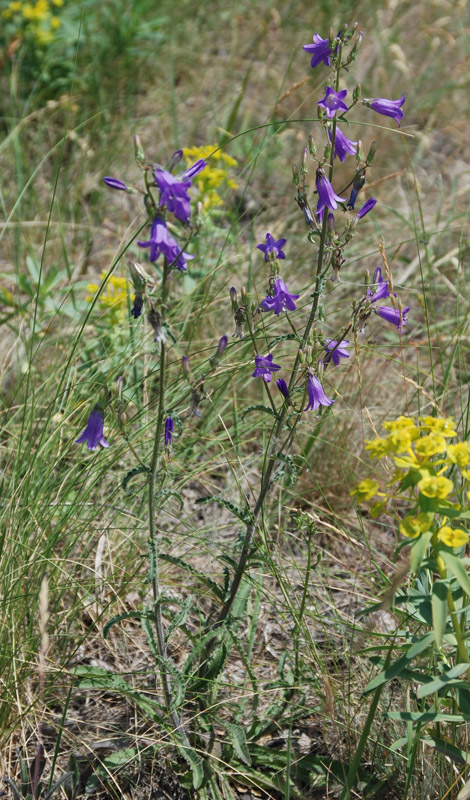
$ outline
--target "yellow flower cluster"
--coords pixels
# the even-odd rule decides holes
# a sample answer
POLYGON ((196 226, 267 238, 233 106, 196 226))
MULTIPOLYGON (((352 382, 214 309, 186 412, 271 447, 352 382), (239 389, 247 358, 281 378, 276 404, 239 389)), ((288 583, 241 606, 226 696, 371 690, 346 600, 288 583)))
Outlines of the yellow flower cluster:
POLYGON ((393 475, 386 492, 381 492, 377 481, 369 479, 361 481, 351 493, 360 502, 368 502, 378 496, 386 499, 374 502, 370 507, 373 517, 382 512, 396 514, 387 511, 387 499, 413 502, 414 511, 398 521, 401 534, 412 540, 427 532, 431 532, 433 547, 443 545, 452 548, 459 548, 470 540, 468 532, 451 524, 453 520, 467 517, 466 511, 457 500, 465 489, 467 501, 470 501, 470 492, 468 488, 470 480, 470 444, 466 441, 451 442, 457 435, 454 419, 427 416, 415 418, 401 417, 383 423, 388 435, 366 442, 365 446, 372 458, 379 460, 387 456, 392 458, 397 469, 393 475))
MULTIPOLYGON (((109 321, 113 325, 119 322, 122 318, 123 314, 127 308, 128 300, 128 296, 132 288, 130 283, 125 277, 111 276, 107 281, 105 286, 98 298, 97 303, 98 308, 104 312, 109 312, 109 321)), ((87 286, 88 295, 86 299, 88 303, 92 302, 100 287, 94 283, 89 283, 87 286)), ((103 271, 100 276, 102 282, 106 277, 107 273, 103 271)))
POLYGON ((14 29, 14 36, 20 38, 24 37, 26 33, 30 33, 38 45, 47 46, 53 39, 55 33, 61 25, 60 19, 57 15, 57 11, 63 4, 65 0, 38 0, 34 3, 21 0, 12 0, 6 9, 2 10, 1 17, 12 22, 14 29))
POLYGON ((223 203, 217 189, 237 189, 237 183, 229 177, 229 167, 237 167, 237 160, 218 149, 216 144, 199 147, 183 148, 183 154, 188 166, 201 158, 206 159, 209 163, 193 182, 193 186, 199 191, 199 199, 202 203, 205 212, 223 203))

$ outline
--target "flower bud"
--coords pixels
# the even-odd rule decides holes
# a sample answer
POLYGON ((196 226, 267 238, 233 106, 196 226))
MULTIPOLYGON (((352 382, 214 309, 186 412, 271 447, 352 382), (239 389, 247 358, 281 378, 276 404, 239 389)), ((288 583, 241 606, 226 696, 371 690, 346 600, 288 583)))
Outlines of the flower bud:
POLYGON ((298 354, 299 356, 299 360, 301 364, 305 363, 305 356, 302 350, 299 350, 298 354))
POLYGON ((162 320, 160 312, 154 308, 151 308, 149 312, 148 317, 149 322, 153 329, 154 333, 154 343, 165 343, 166 339, 166 334, 164 329, 162 325, 162 320))
POLYGON ((228 342, 228 337, 227 335, 223 335, 220 339, 218 344, 217 351, 217 357, 221 357, 223 354, 227 346, 228 342))
POLYGON ((350 53, 350 60, 353 61, 357 58, 364 36, 362 31, 360 31, 356 38, 350 53))
POLYGON ((182 361, 181 363, 183 375, 187 378, 189 378, 191 374, 191 372, 189 358, 186 354, 182 357, 182 361))
POLYGON ((238 302, 237 291, 235 287, 231 287, 230 290, 230 297, 233 311, 236 312, 238 308, 238 302))
POLYGON ((246 302, 247 298, 247 292, 246 287, 242 286, 241 289, 241 296, 242 302, 246 302))
POLYGON ((302 158, 301 167, 301 173, 303 178, 307 177, 308 171, 308 150, 304 149, 302 158))
POLYGON ((367 165, 371 165, 373 163, 376 153, 377 144, 376 141, 373 141, 370 146, 369 151, 366 158, 366 163, 367 165))
POLYGON ((361 95, 361 84, 358 83, 355 87, 353 91, 353 101, 356 102, 360 99, 361 95))
POLYGON ((145 161, 145 153, 143 149, 140 137, 136 134, 134 137, 134 149, 136 162, 141 166, 145 161))
POLYGON ((356 157, 356 162, 360 162, 364 160, 363 147, 362 140, 358 140, 357 146, 356 157))
POLYGON ((300 183, 300 179, 297 165, 293 164, 292 168, 293 174, 293 181, 294 185, 298 185, 300 183))
POLYGON ((334 232, 335 219, 333 213, 329 212, 328 214, 327 221, 327 229, 330 233, 334 232))
POLYGON ((316 148, 314 140, 312 135, 310 134, 308 138, 309 153, 314 159, 316 155, 316 148))
POLYGON ((172 156, 170 160, 167 168, 169 172, 172 172, 177 165, 181 160, 183 156, 183 151, 184 150, 180 149, 176 151, 175 151, 172 156))
POLYGON ((332 47, 335 41, 336 37, 335 31, 333 27, 330 27, 328 33, 328 37, 330 45, 330 47, 332 47))
POLYGON ((140 263, 128 260, 127 264, 134 290, 141 295, 145 289, 147 283, 154 283, 151 277, 140 263))
POLYGON ((124 379, 121 375, 117 378, 116 385, 116 396, 119 401, 122 399, 122 395, 124 384, 124 379))

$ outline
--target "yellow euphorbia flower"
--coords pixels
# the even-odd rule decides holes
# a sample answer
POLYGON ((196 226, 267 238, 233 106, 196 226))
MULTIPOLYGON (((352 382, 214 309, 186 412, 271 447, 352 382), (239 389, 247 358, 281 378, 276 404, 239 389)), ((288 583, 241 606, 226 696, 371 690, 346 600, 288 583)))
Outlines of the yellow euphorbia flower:
POLYGON ((420 492, 427 497, 432 498, 444 499, 452 492, 454 485, 450 479, 443 477, 433 476, 429 476, 420 480, 417 485, 420 492))
POLYGON ((359 502, 368 501, 377 494, 379 488, 379 484, 375 481, 370 479, 365 479, 358 484, 355 489, 350 492, 351 495, 356 495, 359 502))
POLYGON ((414 420, 404 416, 399 416, 396 420, 384 421, 383 425, 387 431, 394 432, 404 429, 404 428, 417 430, 414 421, 414 420))
POLYGON ((369 451, 371 457, 379 459, 383 457, 389 453, 389 445, 387 439, 381 438, 376 439, 367 441, 365 445, 365 449, 369 451))
POLYGON ((433 432, 440 434, 443 436, 451 438, 457 435, 455 428, 455 422, 453 417, 445 418, 436 418, 429 416, 419 418, 422 423, 422 427, 426 428, 433 432))
POLYGON ((438 541, 441 541, 448 546, 454 548, 460 547, 468 541, 469 537, 468 533, 461 529, 457 528, 452 528, 447 525, 442 527, 441 527, 437 534, 438 541))
POLYGON ((433 432, 415 442, 415 453, 422 458, 431 458, 432 456, 446 451, 447 445, 446 440, 443 435, 433 432))
POLYGON ((470 446, 468 442, 461 442, 449 445, 447 451, 447 455, 450 461, 461 468, 467 466, 470 462, 470 446))
POLYGON ((422 512, 415 516, 411 515, 406 515, 399 525, 400 534, 401 533, 409 538, 417 538, 422 533, 431 529, 432 521, 434 516, 432 513, 422 512))
POLYGON ((412 434, 408 429, 404 428, 405 429, 400 429, 392 433, 387 436, 387 441, 389 445, 389 451, 398 454, 405 452, 410 448, 412 440, 412 434))

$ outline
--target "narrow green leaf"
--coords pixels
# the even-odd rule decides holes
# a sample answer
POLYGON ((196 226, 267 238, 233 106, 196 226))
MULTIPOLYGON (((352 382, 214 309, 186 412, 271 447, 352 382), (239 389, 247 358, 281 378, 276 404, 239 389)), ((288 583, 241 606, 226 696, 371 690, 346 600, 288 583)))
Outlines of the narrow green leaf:
POLYGON ((444 550, 440 550, 440 554, 446 565, 450 571, 455 577, 465 593, 470 596, 470 580, 464 565, 458 556, 455 555, 444 550))
POLYGON ((410 721, 419 723, 436 722, 444 722, 461 723, 470 721, 470 714, 456 714, 436 712, 386 712, 386 716, 394 720, 410 721))
POLYGON ((204 773, 203 764, 199 756, 193 748, 186 746, 179 746, 178 749, 180 753, 189 765, 192 771, 193 788, 196 790, 200 788, 204 779, 204 773))
POLYGON ((110 630, 114 625, 123 620, 131 618, 140 619, 142 616, 143 612, 139 611, 128 611, 121 614, 116 615, 110 620, 106 624, 103 631, 104 638, 107 638, 110 630))
POLYGON ((437 646, 441 645, 445 629, 447 617, 447 597, 448 587, 446 581, 436 580, 433 585, 432 592, 432 597, 431 601, 432 605, 432 616, 435 639, 437 646))
POLYGON ((363 693, 365 695, 369 694, 383 684, 388 682, 399 675, 403 669, 407 668, 414 657, 418 655, 430 646, 434 640, 434 632, 429 632, 419 640, 412 644, 405 654, 392 664, 382 671, 368 684, 363 693))
POLYGON ((245 524, 249 522, 251 515, 249 509, 242 509, 235 504, 218 495, 209 495, 209 496, 196 499, 196 504, 216 503, 226 508, 245 524))
POLYGON ((429 683, 424 684, 420 686, 417 692, 418 698, 422 698, 439 691, 444 688, 455 683, 457 678, 469 669, 469 665, 464 663, 462 664, 458 664, 443 674, 435 678, 429 683))
POLYGON ((469 764, 469 756, 468 752, 460 749, 447 740, 440 737, 434 736, 431 735, 429 738, 423 737, 422 741, 428 745, 433 747, 441 753, 457 763, 464 764, 469 764))
POLYGON ((127 492, 127 487, 130 481, 136 476, 143 473, 148 473, 150 472, 149 468, 141 465, 129 471, 125 476, 123 480, 121 485, 123 490, 127 492))
POLYGON ((235 751, 238 756, 245 764, 250 765, 251 761, 246 739, 245 730, 241 725, 232 723, 226 723, 226 729, 235 751))
POLYGON ((241 414, 241 419, 244 420, 247 414, 253 411, 258 411, 263 413, 267 413, 277 419, 277 415, 272 408, 263 404, 253 404, 246 408, 241 414))
POLYGON ((413 544, 410 550, 410 565, 412 573, 418 573, 422 562, 433 535, 431 531, 428 531, 421 534, 413 544))
POLYGON ((88 780, 85 789, 85 794, 91 794, 98 790, 113 772, 122 767, 132 762, 138 753, 137 748, 133 747, 117 751, 111 754, 102 760, 88 780))

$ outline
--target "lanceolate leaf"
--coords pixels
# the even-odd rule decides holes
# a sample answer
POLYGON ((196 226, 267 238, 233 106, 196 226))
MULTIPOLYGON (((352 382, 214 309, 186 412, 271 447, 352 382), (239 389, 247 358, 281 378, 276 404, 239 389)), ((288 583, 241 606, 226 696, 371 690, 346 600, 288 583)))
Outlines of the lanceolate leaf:
POLYGON ((441 549, 440 554, 450 572, 452 573, 466 594, 470 597, 470 580, 466 569, 460 558, 453 554, 441 549))
POLYGON ((209 496, 196 499, 196 504, 216 503, 226 508, 245 524, 246 524, 250 521, 251 515, 249 509, 242 509, 238 506, 222 497, 218 495, 209 495, 209 496))
POLYGON ((445 629, 447 614, 447 597, 448 587, 446 581, 436 580, 433 585, 432 594, 432 614, 434 634, 437 646, 441 645, 445 629))

